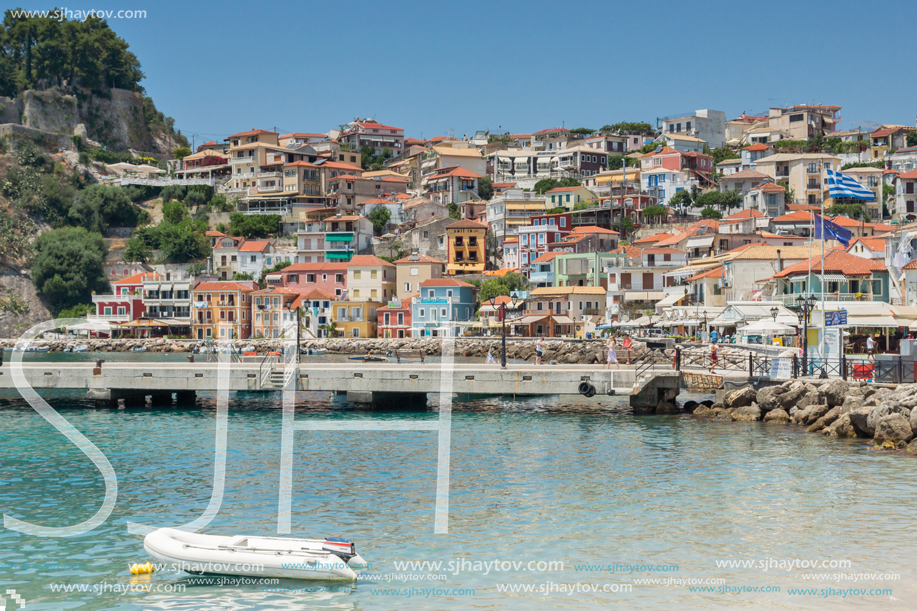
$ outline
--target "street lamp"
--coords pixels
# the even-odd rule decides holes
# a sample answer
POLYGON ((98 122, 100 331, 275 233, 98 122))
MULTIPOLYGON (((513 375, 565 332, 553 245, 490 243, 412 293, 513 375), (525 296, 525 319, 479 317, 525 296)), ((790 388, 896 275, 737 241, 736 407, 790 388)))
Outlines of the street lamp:
POLYGON ((704 337, 707 336, 708 332, 707 323, 707 313, 705 309, 702 314, 703 318, 703 324, 701 337, 701 341, 704 341, 704 337))
MULTIPOLYGON (((500 304, 502 324, 502 343, 501 364, 501 368, 506 369, 506 314, 507 304, 505 301, 500 304)), ((491 296, 489 302, 492 308, 496 310, 496 296, 491 296)), ((514 294, 511 298, 512 309, 515 310, 517 303, 517 298, 514 294)))
POLYGON ((815 305, 816 299, 814 295, 809 295, 807 299, 799 295, 795 300, 797 307, 797 315, 799 322, 804 328, 804 332, 802 340, 803 346, 803 370, 808 376, 808 361, 807 338, 809 316, 815 305))
POLYGON ((776 324, 776 319, 779 312, 779 309, 776 307, 772 307, 770 310, 773 320, 776 324))

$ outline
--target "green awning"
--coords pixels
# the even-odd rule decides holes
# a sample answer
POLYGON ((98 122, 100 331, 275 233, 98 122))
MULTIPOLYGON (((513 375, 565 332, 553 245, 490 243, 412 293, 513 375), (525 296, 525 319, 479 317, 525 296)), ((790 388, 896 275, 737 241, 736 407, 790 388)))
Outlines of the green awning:
POLYGON ((326 252, 325 255, 327 259, 336 260, 351 260, 353 253, 351 252, 326 252))
POLYGON ((330 242, 353 241, 353 233, 347 234, 327 234, 325 237, 326 241, 330 242))

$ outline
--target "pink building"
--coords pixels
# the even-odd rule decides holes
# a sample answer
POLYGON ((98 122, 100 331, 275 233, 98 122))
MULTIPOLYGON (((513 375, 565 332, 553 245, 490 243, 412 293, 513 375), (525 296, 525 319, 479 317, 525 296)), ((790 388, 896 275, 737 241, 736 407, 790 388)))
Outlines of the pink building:
POLYGON ((87 317, 89 321, 102 323, 117 324, 129 322, 141 318, 147 310, 143 302, 143 280, 161 280, 162 276, 154 272, 142 272, 111 283, 113 290, 113 294, 95 295, 91 296, 96 309, 96 313, 87 317))
POLYGON ((553 243, 560 242, 562 238, 568 235, 572 229, 572 216, 570 212, 563 213, 538 215, 531 217, 529 226, 519 227, 518 232, 519 245, 518 266, 523 273, 530 271, 530 263, 548 251, 547 245, 553 243))
POLYGON ((294 289, 300 293, 305 294, 317 289, 335 296, 339 300, 346 289, 348 263, 317 262, 293 264, 279 271, 281 281, 276 284, 270 281, 268 283, 294 289))

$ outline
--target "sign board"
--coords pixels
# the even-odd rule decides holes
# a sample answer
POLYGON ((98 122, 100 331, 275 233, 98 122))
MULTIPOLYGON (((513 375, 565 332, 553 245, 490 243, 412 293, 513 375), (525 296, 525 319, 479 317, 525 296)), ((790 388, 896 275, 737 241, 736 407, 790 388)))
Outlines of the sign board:
POLYGON ((784 357, 776 357, 771 359, 771 364, 770 379, 792 379, 792 367, 793 359, 784 357))
POLYGON ((847 325, 847 315, 848 313, 844 308, 836 311, 825 311, 825 320, 826 326, 840 326, 847 325))

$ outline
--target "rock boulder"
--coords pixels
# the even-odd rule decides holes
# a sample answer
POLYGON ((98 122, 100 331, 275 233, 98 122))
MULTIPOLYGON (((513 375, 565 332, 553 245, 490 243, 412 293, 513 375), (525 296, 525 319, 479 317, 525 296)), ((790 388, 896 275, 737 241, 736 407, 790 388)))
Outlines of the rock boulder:
POLYGON ((767 412, 763 419, 763 421, 767 423, 786 424, 790 422, 790 416, 786 411, 780 408, 777 408, 767 412))
POLYGON ((749 386, 744 388, 743 388, 727 393, 724 402, 725 407, 730 408, 739 408, 749 406, 756 401, 757 393, 754 388, 749 386))
POLYGON ((881 418, 876 422, 874 439, 877 446, 889 447, 893 446, 897 447, 898 442, 907 442, 914 438, 908 419, 902 413, 892 413, 881 418))
POLYGON ((739 421, 757 421, 761 419, 761 411, 755 403, 750 405, 736 408, 732 413, 734 420, 739 421))
POLYGON ((755 400, 762 412, 767 412, 779 408, 779 398, 783 391, 780 386, 772 386, 763 388, 757 391, 755 400))
POLYGON ((823 387, 826 401, 829 406, 833 407, 843 405, 846 398, 850 390, 850 386, 846 381, 839 379, 834 379, 823 387))

